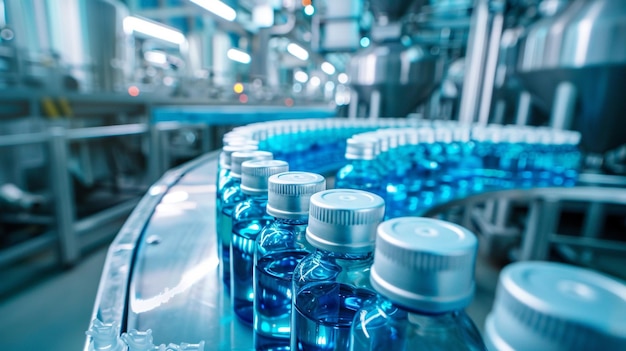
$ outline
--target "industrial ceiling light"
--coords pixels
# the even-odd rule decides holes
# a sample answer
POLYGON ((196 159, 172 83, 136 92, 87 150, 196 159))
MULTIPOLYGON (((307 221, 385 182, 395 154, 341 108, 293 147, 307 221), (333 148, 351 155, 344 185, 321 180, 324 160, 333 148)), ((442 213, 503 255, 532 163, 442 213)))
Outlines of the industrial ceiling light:
POLYGON ((228 21, 233 21, 236 19, 237 15, 236 11, 232 8, 226 4, 221 1, 217 0, 190 0, 190 1, 212 13, 228 21))
POLYGON ((126 33, 138 32, 148 36, 166 41, 175 44, 180 45, 186 42, 185 36, 180 32, 172 28, 166 26, 162 24, 145 19, 133 16, 126 16, 123 21, 123 28, 126 33))
POLYGON ((306 83, 308 81, 308 77, 309 78, 307 73, 303 71, 298 71, 294 73, 294 79, 298 82, 302 83, 306 83))
POLYGON ((160 65, 165 65, 167 62, 167 56, 165 52, 155 50, 145 51, 144 56, 145 60, 146 60, 152 63, 160 65))
POLYGON ((297 58, 303 61, 305 61, 309 58, 309 54, 305 49, 298 45, 294 43, 290 43, 287 47, 287 51, 292 55, 297 58))
POLYGON ((227 57, 232 60, 241 63, 245 64, 249 64, 251 61, 251 56, 247 53, 237 49, 232 48, 227 51, 227 57))
POLYGON ((335 72, 336 71, 334 66, 331 63, 327 62, 323 62, 321 65, 321 67, 322 71, 328 75, 333 75, 335 72))

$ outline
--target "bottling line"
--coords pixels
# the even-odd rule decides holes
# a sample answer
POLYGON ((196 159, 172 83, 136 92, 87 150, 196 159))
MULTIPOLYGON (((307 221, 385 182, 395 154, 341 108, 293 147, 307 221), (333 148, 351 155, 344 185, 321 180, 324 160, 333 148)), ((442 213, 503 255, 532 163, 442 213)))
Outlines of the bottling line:
MULTIPOLYGON (((225 273, 231 230, 222 237, 223 178, 237 164, 240 179, 249 159, 235 153, 251 149, 271 152, 271 158, 287 162, 289 171, 323 174, 329 189, 353 188, 378 194, 385 202, 385 222, 417 217, 430 219, 406 222, 475 235, 480 244, 462 248, 472 269, 477 256, 503 269, 500 282, 489 282, 489 289, 472 285, 469 270, 453 274, 473 287, 463 302, 490 350, 525 349, 507 327, 523 329, 531 349, 573 349, 574 345, 545 335, 502 311, 519 302, 526 314, 563 322, 553 327, 581 335, 577 347, 623 347, 626 343, 625 263, 618 258, 626 249, 626 133, 624 87, 626 75, 626 0, 67 0, 0 0, 0 269, 10 270, 50 253, 59 266, 71 268, 93 247, 110 244, 84 346, 84 350, 230 350, 261 349, 254 320, 243 320, 232 308, 230 280, 225 273), (554 308, 547 312, 517 296, 515 291, 538 288, 523 279, 525 273, 556 281, 553 293, 537 292, 554 308), (586 290, 607 296, 603 303, 579 302, 587 317, 560 312, 573 308, 556 297, 559 293, 587 296, 586 290), (603 317, 613 307, 618 317, 603 317), (541 260, 546 266, 522 264, 541 260), (469 304, 471 294, 480 304, 469 304)), ((457 291, 433 273, 427 280, 441 293, 457 291)), ((377 227, 381 243, 395 242, 390 224, 377 227)), ((384 272, 371 283, 388 293, 387 280, 384 272)), ((327 334, 318 337, 317 349, 343 349, 326 343, 327 334)), ((293 335, 284 349, 306 349, 293 335)), ((372 268, 389 269, 388 264, 374 261, 372 268)), ((407 277, 415 272, 400 266, 407 277)), ((312 244, 326 241, 307 238, 312 244)))

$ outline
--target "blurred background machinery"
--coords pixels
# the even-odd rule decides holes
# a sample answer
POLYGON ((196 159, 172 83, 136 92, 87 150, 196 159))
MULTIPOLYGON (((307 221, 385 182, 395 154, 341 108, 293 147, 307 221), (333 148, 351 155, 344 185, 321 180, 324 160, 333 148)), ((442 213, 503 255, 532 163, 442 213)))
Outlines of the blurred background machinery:
POLYGON ((269 119, 316 117, 370 118, 401 117, 420 119, 458 120, 463 123, 541 125, 580 131, 590 181, 622 186, 626 165, 626 123, 620 112, 626 110, 622 93, 626 71, 626 0, 195 0, 0 0, 0 266, 8 266, 43 250, 56 247, 61 263, 71 266, 88 246, 112 236, 145 191, 165 170, 220 146, 221 135, 234 126, 269 119))

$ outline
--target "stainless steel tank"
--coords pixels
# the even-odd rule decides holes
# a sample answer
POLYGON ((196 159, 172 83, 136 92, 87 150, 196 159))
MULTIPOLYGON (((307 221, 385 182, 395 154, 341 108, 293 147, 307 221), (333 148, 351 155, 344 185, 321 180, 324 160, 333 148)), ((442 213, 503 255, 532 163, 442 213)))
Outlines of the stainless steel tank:
POLYGON ((39 81, 39 85, 49 88, 58 88, 48 86, 54 74, 62 71, 64 76, 61 88, 76 89, 83 91, 111 91, 123 89, 124 80, 132 70, 132 62, 129 55, 133 51, 130 36, 123 31, 122 20, 129 12, 121 2, 113 0, 4 0, 6 21, 6 25, 13 29, 15 45, 23 62, 24 75, 39 81))
POLYGON ((375 44, 355 54, 351 60, 349 68, 352 86, 358 94, 360 102, 371 103, 373 94, 380 94, 380 104, 379 117, 400 117, 405 116, 409 113, 428 97, 435 87, 437 78, 437 60, 427 49, 420 46, 406 47, 399 43, 391 42, 387 43, 375 44))
POLYGON ((559 15, 539 21, 530 27, 523 41, 520 60, 517 72, 523 85, 534 97, 538 106, 548 112, 553 110, 561 88, 569 86, 567 90, 573 98, 573 119, 565 126, 579 130, 582 134, 584 147, 591 152, 605 152, 626 142, 626 119, 624 115, 626 104, 624 93, 626 86, 626 0, 575 0, 559 15))

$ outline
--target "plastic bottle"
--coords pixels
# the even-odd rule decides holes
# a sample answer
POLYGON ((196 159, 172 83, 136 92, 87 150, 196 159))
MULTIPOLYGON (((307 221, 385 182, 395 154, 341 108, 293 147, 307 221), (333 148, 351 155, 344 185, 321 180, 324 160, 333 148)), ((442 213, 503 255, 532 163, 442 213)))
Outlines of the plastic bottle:
POLYGON ((371 272, 371 283, 379 295, 377 299, 368 301, 356 315, 352 327, 352 350, 383 350, 388 351, 411 350, 483 350, 484 346, 479 331, 463 310, 470 302, 473 297, 475 287, 473 279, 477 245, 477 240, 474 234, 457 225, 439 220, 419 217, 402 217, 383 222, 378 228, 375 256, 371 272))
POLYGON ((443 125, 434 130, 435 136, 435 143, 431 146, 432 154, 431 158, 439 164, 437 177, 438 181, 437 188, 435 192, 435 203, 445 202, 452 199, 456 190, 456 183, 454 177, 454 173, 457 166, 456 160, 458 160, 458 155, 460 151, 457 144, 453 143, 453 136, 452 129, 447 125, 443 125))
POLYGON ((273 219, 266 211, 268 195, 268 179, 271 175, 288 171, 288 165, 285 161, 273 160, 258 160, 256 161, 247 161, 242 164, 242 170, 241 191, 246 197, 244 201, 239 203, 234 209, 232 219, 232 234, 230 250, 231 264, 231 294, 234 311, 238 318, 248 324, 253 324, 253 280, 255 240, 262 229, 270 223, 273 219))
POLYGON ((411 194, 416 198, 417 206, 414 213, 418 214, 426 210, 436 203, 436 196, 439 192, 438 188, 441 172, 441 154, 443 151, 440 144, 435 143, 435 136, 433 128, 418 128, 420 150, 415 159, 418 174, 421 178, 421 186, 416 194, 411 194))
POLYGON ((244 195, 241 190, 241 167, 242 163, 248 160, 263 159, 267 160, 272 158, 272 153, 264 151, 242 151, 240 152, 234 152, 231 156, 231 164, 230 179, 225 185, 220 197, 220 211, 216 219, 217 231, 218 255, 220 263, 220 273, 227 292, 229 292, 231 287, 230 276, 230 245, 232 233, 232 217, 233 211, 236 205, 244 200, 244 195))
POLYGON ((374 193, 380 196, 384 196, 382 185, 382 176, 379 168, 376 162, 377 150, 377 139, 362 137, 357 139, 353 138, 348 139, 346 148, 345 157, 349 162, 337 172, 335 179, 335 188, 355 189, 367 191, 374 193))
POLYGON ((304 172, 287 172, 270 176, 268 183, 268 196, 267 213, 274 217, 274 221, 263 229, 257 238, 254 260, 255 269, 254 274, 254 341, 256 350, 275 350, 288 348, 290 339, 292 284, 292 277, 295 267, 303 257, 312 252, 312 248, 305 239, 305 232, 308 220, 309 199, 315 193, 325 190, 326 186, 325 178, 319 174, 304 172))
POLYGON ((384 200, 377 195, 364 191, 349 189, 334 189, 316 193, 311 197, 309 213, 309 224, 306 231, 306 239, 316 250, 297 265, 293 277, 293 299, 291 345, 291 350, 349 350, 350 327, 356 312, 364 302, 374 296, 369 279, 369 272, 372 261, 377 227, 384 215, 384 200))
POLYGON ((383 161, 386 164, 385 168, 387 171, 383 179, 383 187, 386 210, 385 219, 398 217, 404 214, 407 195, 406 177, 407 169, 407 160, 400 150, 406 145, 406 138, 404 130, 394 129, 381 133, 388 138, 389 148, 383 161))
POLYGON ((580 132, 574 131, 566 131, 566 139, 563 152, 563 157, 562 161, 564 164, 564 186, 572 186, 576 185, 581 166, 582 156, 579 146, 581 140, 581 136, 580 132))
POLYGON ((487 317, 485 325, 485 341, 489 350, 507 351, 511 350, 522 351, 539 350, 554 351, 611 350, 626 350, 626 285, 622 282, 591 270, 564 264, 551 262, 518 262, 506 266, 500 273, 493 309, 487 317))
POLYGON ((455 184, 456 182, 455 192, 457 198, 462 198, 468 195, 482 191, 482 183, 477 181, 474 177, 477 169, 483 169, 482 160, 474 154, 473 150, 475 146, 474 142, 470 138, 470 132, 471 130, 469 126, 460 125, 453 130, 453 143, 458 148, 458 152, 452 161, 455 165, 452 171, 455 184))

